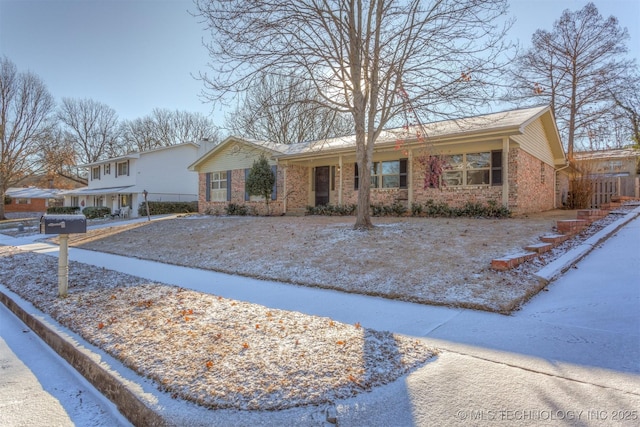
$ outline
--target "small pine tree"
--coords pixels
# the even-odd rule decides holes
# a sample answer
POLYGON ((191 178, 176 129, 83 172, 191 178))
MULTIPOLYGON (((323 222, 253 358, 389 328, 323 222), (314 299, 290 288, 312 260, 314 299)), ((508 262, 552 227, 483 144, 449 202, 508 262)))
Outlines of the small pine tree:
POLYGON ((267 159, 264 154, 261 154, 260 158, 254 161, 247 177, 246 186, 247 192, 251 195, 263 196, 265 200, 267 208, 267 214, 270 213, 269 203, 273 187, 275 182, 275 178, 267 159))

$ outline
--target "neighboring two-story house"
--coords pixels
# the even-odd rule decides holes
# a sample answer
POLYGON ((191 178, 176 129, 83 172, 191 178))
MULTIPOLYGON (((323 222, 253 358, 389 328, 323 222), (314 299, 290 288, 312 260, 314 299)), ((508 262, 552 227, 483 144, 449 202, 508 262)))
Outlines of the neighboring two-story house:
POLYGON ((195 143, 185 143, 177 145, 158 148, 147 151, 129 154, 79 166, 88 170, 88 187, 64 192, 65 206, 78 206, 82 209, 89 206, 109 207, 113 213, 120 212, 124 216, 138 217, 138 207, 144 200, 144 192, 147 191, 147 201, 197 201, 198 175, 186 169, 201 154, 200 145, 195 143))

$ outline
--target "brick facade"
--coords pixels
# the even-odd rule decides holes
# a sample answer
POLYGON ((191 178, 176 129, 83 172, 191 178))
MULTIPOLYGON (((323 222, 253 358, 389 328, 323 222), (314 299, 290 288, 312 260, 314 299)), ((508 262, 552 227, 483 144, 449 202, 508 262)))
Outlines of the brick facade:
POLYGON ((310 191, 309 179, 310 173, 309 168, 298 165, 285 165, 287 181, 286 186, 286 194, 282 197, 286 197, 287 209, 289 211, 303 211, 309 203, 310 191))
POLYGON ((555 205, 554 201, 555 197, 555 169, 551 166, 545 163, 526 152, 517 148, 512 148, 509 153, 509 208, 515 213, 529 213, 540 212, 553 209, 555 205))
MULTIPOLYGON (((215 215, 224 214, 226 206, 231 203, 246 206, 249 210, 250 214, 267 215, 267 206, 265 202, 259 201, 251 201, 245 199, 245 169, 237 169, 231 171, 231 201, 206 201, 206 189, 206 173, 199 173, 199 178, 198 183, 199 187, 198 196, 198 209, 200 213, 215 214, 215 215)), ((271 215, 280 215, 284 213, 284 208, 282 192, 284 185, 284 178, 280 167, 277 171, 276 196, 276 200, 269 200, 269 211, 271 215)))
POLYGON ((489 200, 496 201, 500 206, 502 201, 502 185, 494 186, 487 185, 465 186, 443 186, 440 188, 424 188, 424 174, 422 170, 422 166, 417 158, 413 160, 412 167, 413 175, 411 176, 413 189, 413 203, 425 204, 429 199, 437 203, 445 203, 451 207, 461 207, 469 202, 486 204, 489 200))
POLYGON ((12 198, 10 203, 5 205, 5 213, 14 213, 37 212, 46 212, 48 205, 46 199, 38 198, 32 198, 28 199, 30 203, 18 203, 19 199, 17 198, 12 198))
MULTIPOLYGON (((554 168, 519 148, 511 148, 508 157, 508 174, 502 179, 508 179, 509 191, 509 209, 515 213, 538 212, 553 209, 555 196, 555 172, 554 168)), ((503 185, 486 185, 433 188, 424 188, 422 168, 418 160, 414 158, 410 169, 412 173, 411 179, 412 199, 408 189, 371 189, 371 205, 391 205, 398 202, 410 209, 409 202, 423 204, 430 200, 439 203, 445 203, 451 207, 462 207, 467 202, 487 204, 490 200, 502 206, 503 185)), ((313 205, 311 189, 311 169, 306 166, 290 164, 277 166, 277 199, 269 202, 271 215, 279 215, 285 213, 285 198, 287 212, 303 212, 308 205, 313 205)), ((338 204, 340 183, 342 183, 342 205, 357 204, 358 190, 354 189, 355 171, 355 163, 349 162, 342 165, 342 174, 336 173, 335 186, 331 193, 330 199, 332 204, 338 204)), ((232 170, 231 179, 231 203, 247 206, 252 214, 266 214, 265 202, 245 201, 245 169, 232 170)), ((227 202, 216 202, 206 201, 206 174, 199 173, 199 211, 223 215, 227 202)))

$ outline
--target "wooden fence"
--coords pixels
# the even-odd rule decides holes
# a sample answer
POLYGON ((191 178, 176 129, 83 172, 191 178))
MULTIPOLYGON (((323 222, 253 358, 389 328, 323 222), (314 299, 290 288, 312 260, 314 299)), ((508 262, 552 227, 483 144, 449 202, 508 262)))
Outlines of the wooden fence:
POLYGON ((607 178, 600 178, 592 180, 592 190, 590 208, 593 209, 599 208, 604 203, 611 203, 611 196, 625 196, 637 198, 640 198, 640 178, 634 177, 609 177, 607 178))

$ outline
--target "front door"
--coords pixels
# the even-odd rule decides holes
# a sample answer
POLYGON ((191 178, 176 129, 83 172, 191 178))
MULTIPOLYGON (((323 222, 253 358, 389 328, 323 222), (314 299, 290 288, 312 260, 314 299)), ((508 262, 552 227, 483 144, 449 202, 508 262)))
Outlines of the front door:
POLYGON ((328 205, 329 203, 330 177, 330 166, 325 166, 323 167, 315 167, 315 206, 328 205))

